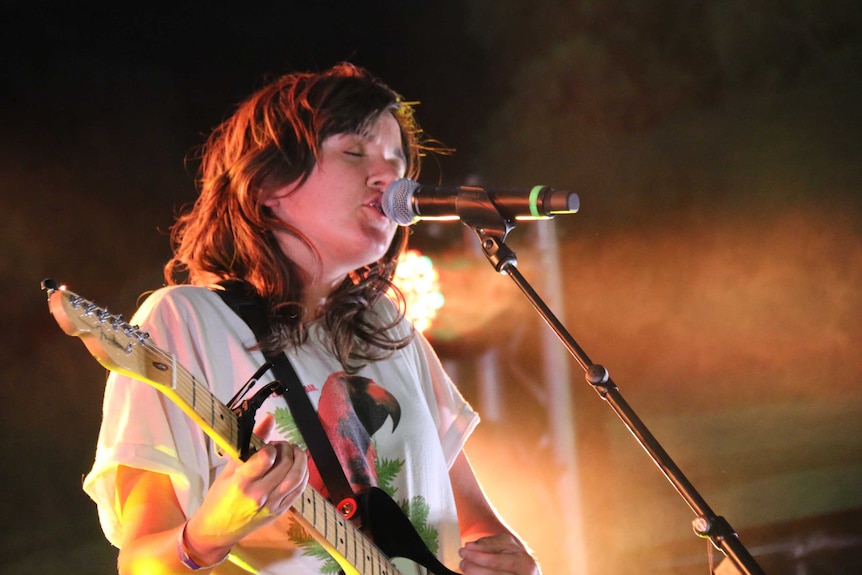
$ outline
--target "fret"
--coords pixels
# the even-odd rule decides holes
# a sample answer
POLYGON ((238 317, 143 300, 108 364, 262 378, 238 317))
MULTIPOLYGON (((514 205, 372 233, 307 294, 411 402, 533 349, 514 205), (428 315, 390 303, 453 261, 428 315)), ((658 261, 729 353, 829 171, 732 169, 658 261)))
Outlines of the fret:
POLYGON ((226 426, 229 435, 228 439, 231 445, 237 446, 239 450, 239 420, 232 411, 227 410, 231 417, 227 418, 227 420, 223 414, 221 420, 222 424, 226 426))
POLYGON ((357 538, 352 536, 352 533, 348 534, 348 538, 352 544, 352 548, 350 551, 350 559, 353 564, 357 563, 356 562, 357 554, 357 549, 356 542, 357 538))
MULTIPOLYGON (((308 486, 298 501, 295 509, 331 546, 364 575, 399 575, 397 571, 386 556, 365 538, 353 524, 345 519, 324 497, 308 486)), ((224 405, 209 391, 207 387, 175 362, 175 358, 171 357, 174 368, 169 368, 171 381, 170 386, 181 400, 189 407, 222 438, 238 449, 239 417, 224 405)), ((148 346, 144 346, 153 363, 164 363, 165 358, 148 346)), ((254 436, 258 443, 258 449, 264 443, 254 436)))
POLYGON ((322 534, 325 539, 331 543, 332 543, 332 539, 329 533, 330 521, 330 515, 326 508, 322 508, 322 525, 323 529, 322 534))
POLYGON ((197 404, 197 387, 196 383, 192 377, 190 388, 192 393, 191 400, 191 407, 196 410, 197 404))
MULTIPOLYGON (((243 446, 239 446, 239 416, 218 400, 211 392, 206 384, 197 380, 191 373, 178 363, 175 356, 160 349, 151 343, 148 335, 135 326, 128 325, 121 316, 114 316, 61 287, 50 287, 45 282, 49 295, 49 308, 62 329, 69 335, 80 337, 95 358, 106 368, 152 385, 163 393, 199 425, 204 432, 227 454, 237 459, 243 446)), ((292 510, 301 523, 347 572, 365 575, 400 575, 390 561, 355 525, 340 514, 338 510, 311 486, 306 486, 301 497, 294 504, 292 510)), ((252 434, 251 445, 254 450, 258 450, 265 444, 260 437, 252 434)))
POLYGON ((364 539, 358 539, 357 544, 357 549, 355 555, 357 563, 361 562, 364 568, 367 569, 367 562, 368 556, 365 541, 364 539))
POLYGON ((336 530, 336 536, 338 543, 336 548, 342 555, 352 561, 349 542, 353 539, 352 535, 355 530, 355 526, 346 519, 342 517, 340 513, 336 513, 336 526, 341 528, 336 530))
MULTIPOLYGON (((210 424, 215 426, 216 418, 216 410, 217 402, 214 396, 210 393, 208 393, 210 401, 210 424)), ((192 385, 196 390, 198 386, 197 383, 193 378, 192 385)))
POLYGON ((317 510, 317 502, 319 494, 315 492, 312 495, 312 521, 311 521, 313 525, 319 525, 318 515, 317 510))
POLYGON ((377 563, 375 559, 373 551, 370 546, 363 544, 364 549, 369 571, 372 575, 377 575, 375 572, 375 568, 377 567, 377 563))
POLYGON ((343 523, 336 517, 333 527, 334 527, 333 540, 335 549, 343 555, 344 553, 343 538, 342 534, 343 528, 343 523), (339 527, 342 527, 342 530, 339 530, 339 527))

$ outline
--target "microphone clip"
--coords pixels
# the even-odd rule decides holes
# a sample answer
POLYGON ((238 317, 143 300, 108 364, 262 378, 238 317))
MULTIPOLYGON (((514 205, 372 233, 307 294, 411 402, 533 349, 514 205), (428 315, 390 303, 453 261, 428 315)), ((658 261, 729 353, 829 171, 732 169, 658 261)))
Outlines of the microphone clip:
POLYGON ((504 216, 494 203, 486 190, 482 188, 462 187, 456 202, 457 213, 463 224, 473 230, 478 237, 483 252, 498 273, 504 273, 508 267, 517 265, 517 258, 515 254, 505 243, 506 238, 511 230, 515 229, 515 221, 504 216))

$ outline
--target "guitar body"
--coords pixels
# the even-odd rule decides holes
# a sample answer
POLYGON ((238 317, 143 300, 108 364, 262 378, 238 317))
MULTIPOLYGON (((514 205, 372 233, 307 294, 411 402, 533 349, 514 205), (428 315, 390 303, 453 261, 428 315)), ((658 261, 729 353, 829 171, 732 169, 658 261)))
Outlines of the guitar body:
MULTIPOLYGON (((241 425, 238 415, 213 396, 206 385, 177 363, 175 357, 151 344, 149 335, 130 325, 120 316, 112 314, 50 280, 44 280, 43 287, 48 293, 49 308, 58 324, 68 335, 79 337, 96 360, 108 370, 118 372, 155 387, 185 412, 219 447, 226 454, 240 461, 264 446, 263 440, 252 433, 251 438, 239 432, 241 425)), ((362 531, 339 513, 335 506, 308 485, 290 510, 293 515, 338 563, 346 575, 401 575, 389 557, 403 557, 424 567, 434 575, 459 575, 444 566, 426 547, 420 536, 396 502, 378 488, 370 489, 357 496, 362 527, 362 531)))

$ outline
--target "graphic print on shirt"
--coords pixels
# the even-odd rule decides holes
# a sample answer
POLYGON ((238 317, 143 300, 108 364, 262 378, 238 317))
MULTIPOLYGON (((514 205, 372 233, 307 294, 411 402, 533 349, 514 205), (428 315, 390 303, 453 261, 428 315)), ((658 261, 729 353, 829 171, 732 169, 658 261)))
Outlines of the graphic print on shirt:
MULTIPOLYGON (((323 427, 346 474, 352 490, 358 492, 378 484, 377 473, 375 468, 376 450, 371 438, 391 416, 393 433, 397 427, 401 414, 399 403, 389 392, 368 378, 338 372, 330 375, 322 387, 317 409, 323 427)), ((329 496, 314 462, 309 460, 309 480, 325 497, 329 496)))
MULTIPOLYGON (((429 507, 423 497, 417 496, 410 500, 397 498, 396 478, 403 469, 404 460, 379 458, 372 436, 391 419, 393 433, 397 427, 401 416, 400 404, 393 395, 370 379, 337 372, 330 375, 322 387, 317 409, 321 422, 341 464, 349 471, 348 481, 355 492, 375 486, 380 488, 396 501, 419 533, 430 551, 435 554, 440 545, 437 529, 428 524, 429 507)), ((298 523, 294 522, 289 537, 307 554, 325 560, 323 573, 339 573, 340 567, 316 541, 298 523)), ((278 428, 285 438, 307 450, 288 408, 278 408, 274 414, 278 428)), ((324 496, 329 495, 313 462, 309 457, 309 483, 324 496)))

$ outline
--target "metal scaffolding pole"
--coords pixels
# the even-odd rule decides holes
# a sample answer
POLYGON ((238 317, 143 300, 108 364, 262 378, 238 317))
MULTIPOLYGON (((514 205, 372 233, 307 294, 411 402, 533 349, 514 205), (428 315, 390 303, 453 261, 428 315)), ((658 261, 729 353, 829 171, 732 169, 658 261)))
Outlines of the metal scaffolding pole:
MULTIPOLYGON (((570 356, 549 326, 543 323, 541 327, 541 345, 549 424, 555 462, 561 471, 556 483, 557 500, 566 502, 565 506, 561 505, 564 536, 562 547, 570 552, 567 564, 568 574, 587 575, 586 548, 584 537, 582 495, 577 468, 577 449, 574 413, 571 392, 570 356)), ((544 271, 544 292, 549 305, 560 317, 564 317, 563 279, 560 268, 559 250, 555 220, 538 221, 535 227, 538 251, 541 256, 541 267, 544 271)))

